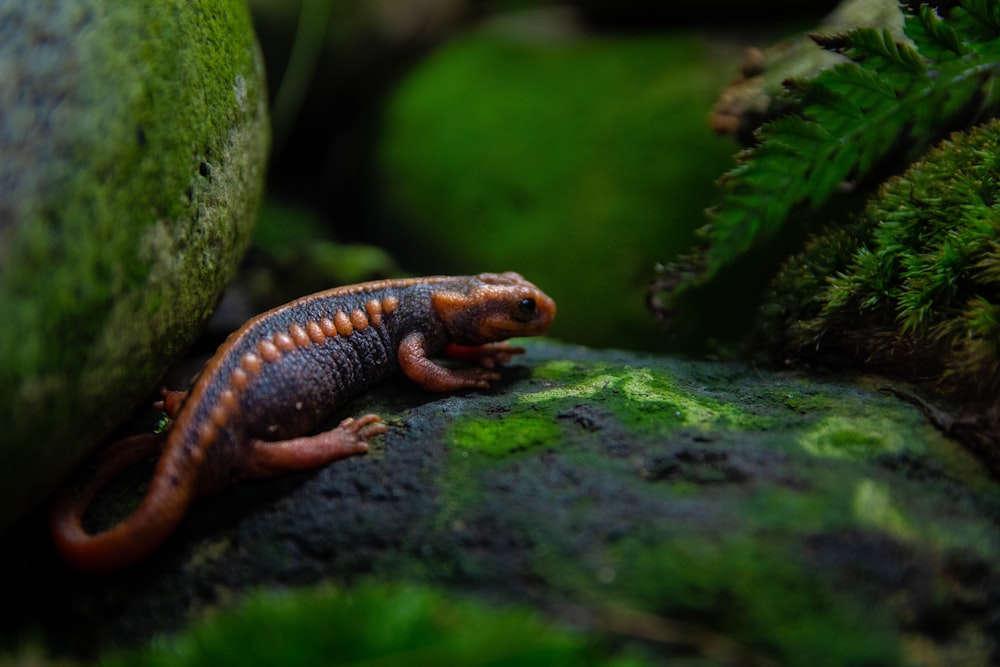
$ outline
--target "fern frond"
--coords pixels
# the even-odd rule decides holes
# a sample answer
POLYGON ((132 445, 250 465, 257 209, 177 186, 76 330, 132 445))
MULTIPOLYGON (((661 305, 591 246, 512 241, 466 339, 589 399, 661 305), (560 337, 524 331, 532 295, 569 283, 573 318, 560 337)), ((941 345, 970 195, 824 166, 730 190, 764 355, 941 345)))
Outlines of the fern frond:
POLYGON ((929 5, 923 4, 916 8, 915 12, 907 15, 905 21, 905 33, 915 42, 921 44, 922 51, 931 59, 938 60, 949 54, 960 57, 967 55, 969 49, 964 40, 952 26, 944 22, 929 5))
POLYGON ((897 42, 889 31, 864 28, 833 36, 815 38, 820 45, 848 56, 850 61, 823 71, 809 80, 790 82, 789 91, 798 111, 765 124, 757 131, 758 144, 741 155, 741 163, 721 180, 721 202, 709 214, 709 223, 700 231, 706 249, 704 273, 678 281, 675 293, 704 281, 754 247, 783 232, 794 211, 803 208, 814 211, 825 205, 844 182, 865 179, 893 150, 904 146, 913 157, 924 152, 936 138, 971 117, 980 120, 1000 112, 1000 0, 966 0, 941 17, 927 4, 906 7, 905 32, 912 43, 897 42))
POLYGON ((954 25, 956 29, 965 35, 966 39, 973 41, 985 41, 995 39, 1000 35, 1000 6, 994 0, 966 0, 955 10, 954 25))
POLYGON ((878 30, 873 28, 858 28, 840 35, 827 36, 816 34, 811 36, 816 43, 825 48, 843 54, 856 63, 866 63, 869 69, 880 72, 884 75, 891 74, 920 74, 926 69, 925 59, 911 44, 898 42, 889 29, 878 30))

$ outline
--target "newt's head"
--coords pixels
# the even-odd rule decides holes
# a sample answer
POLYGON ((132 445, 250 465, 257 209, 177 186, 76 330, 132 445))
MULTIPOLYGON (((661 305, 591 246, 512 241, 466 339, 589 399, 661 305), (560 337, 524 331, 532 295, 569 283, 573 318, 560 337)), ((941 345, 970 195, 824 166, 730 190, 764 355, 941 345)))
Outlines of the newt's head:
POLYGON ((443 289, 432 296, 434 308, 443 321, 452 341, 461 345, 476 345, 504 340, 514 337, 542 335, 546 333, 556 313, 556 304, 551 298, 517 273, 508 272, 500 274, 484 273, 464 279, 460 286, 454 289, 443 289))

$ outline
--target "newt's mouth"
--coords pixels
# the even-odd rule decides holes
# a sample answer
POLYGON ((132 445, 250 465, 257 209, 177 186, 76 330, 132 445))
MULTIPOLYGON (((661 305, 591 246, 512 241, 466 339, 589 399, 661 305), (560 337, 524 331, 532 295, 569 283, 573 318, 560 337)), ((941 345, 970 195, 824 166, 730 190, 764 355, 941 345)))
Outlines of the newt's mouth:
POLYGON ((484 322, 480 329, 481 334, 490 339, 499 340, 513 337, 528 336, 538 336, 547 334, 550 326, 550 321, 531 323, 525 323, 506 321, 494 323, 492 322, 484 322))

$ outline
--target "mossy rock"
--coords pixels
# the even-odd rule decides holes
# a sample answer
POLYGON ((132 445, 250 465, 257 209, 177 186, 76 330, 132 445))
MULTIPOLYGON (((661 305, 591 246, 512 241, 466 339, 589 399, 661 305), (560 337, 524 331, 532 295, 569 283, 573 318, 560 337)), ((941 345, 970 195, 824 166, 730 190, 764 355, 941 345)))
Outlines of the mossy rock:
POLYGON ((530 33, 511 35, 493 27, 450 42, 412 72, 388 105, 380 153, 380 178, 393 226, 380 230, 379 241, 388 244, 403 266, 416 272, 474 273, 486 270, 518 270, 555 297, 561 309, 553 335, 583 343, 659 350, 670 344, 644 307, 645 288, 655 264, 689 248, 693 229, 704 224, 703 212, 715 193, 714 179, 731 165, 732 143, 711 135, 706 111, 732 74, 738 55, 737 49, 716 48, 705 37, 686 34, 634 37, 564 36, 560 39, 532 40, 530 33))
MULTIPOLYGON (((890 373, 930 386, 938 394, 976 406, 990 414, 1000 403, 1000 206, 996 203, 1000 194, 1000 121, 994 118, 964 133, 955 133, 905 171, 882 185, 858 215, 820 230, 797 255, 790 257, 776 278, 762 311, 761 326, 779 354, 827 363, 851 364, 890 373)), ((1000 453, 994 454, 1000 468, 1000 453)))
MULTIPOLYGON (((0 638, 35 636, 80 655, 101 655, 109 646, 142 646, 149 637, 183 629, 194 612, 201 612, 262 586, 304 587, 331 579, 348 592, 362 581, 428 586, 491 602, 529 606, 613 646, 612 658, 639 648, 668 664, 906 665, 985 664, 1000 651, 996 621, 1000 614, 1000 487, 975 457, 931 427, 918 410, 864 377, 816 378, 739 364, 702 362, 534 342, 492 391, 429 395, 403 379, 392 380, 345 407, 343 415, 380 412, 390 429, 369 455, 336 463, 317 472, 242 485, 198 505, 163 550, 131 571, 103 578, 82 577, 62 565, 43 538, 22 540, 21 563, 3 567, 8 600, 20 613, 0 638)), ((330 627, 346 643, 370 640, 348 627, 330 627)), ((136 496, 142 489, 141 477, 125 483, 119 493, 136 496)), ((117 510, 107 499, 95 507, 95 521, 117 510)), ((275 636, 289 619, 277 606, 275 636)))
POLYGON ((248 240, 261 188, 268 136, 261 63, 246 8, 241 0, 124 4, 105 0, 47 3, 17 0, 0 8, 0 155, 0 179, 5 193, 0 201, 0 344, 0 527, 6 526, 43 497, 62 476, 148 394, 171 361, 189 344, 233 273, 248 240))

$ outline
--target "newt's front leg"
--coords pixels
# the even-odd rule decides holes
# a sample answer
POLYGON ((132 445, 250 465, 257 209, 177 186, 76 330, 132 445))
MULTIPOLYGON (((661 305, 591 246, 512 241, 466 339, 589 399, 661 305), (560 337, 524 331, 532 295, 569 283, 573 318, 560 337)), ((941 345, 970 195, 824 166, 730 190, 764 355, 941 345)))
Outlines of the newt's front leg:
POLYGON ((489 388, 491 382, 501 379, 500 373, 482 368, 456 369, 447 368, 436 363, 427 356, 426 341, 421 333, 414 333, 404 338, 398 349, 398 362, 400 367, 407 376, 428 391, 443 392, 478 388, 482 389, 489 388))

